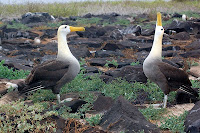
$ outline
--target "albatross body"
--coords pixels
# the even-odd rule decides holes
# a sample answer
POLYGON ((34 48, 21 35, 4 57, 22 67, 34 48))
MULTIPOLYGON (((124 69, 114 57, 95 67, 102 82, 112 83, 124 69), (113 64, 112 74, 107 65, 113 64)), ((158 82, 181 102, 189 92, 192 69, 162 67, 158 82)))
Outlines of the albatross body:
POLYGON ((82 27, 72 27, 67 25, 63 25, 58 28, 57 36, 58 38, 58 51, 57 58, 53 60, 48 61, 34 67, 30 74, 28 76, 25 80, 26 86, 18 91, 22 94, 25 93, 32 91, 35 91, 41 89, 51 89, 54 94, 57 94, 57 98, 59 103, 61 103, 60 98, 60 90, 62 86, 74 79, 79 72, 80 68, 80 65, 78 61, 73 55, 70 50, 67 43, 67 34, 74 31, 82 31, 86 30, 82 27))
POLYGON ((156 83, 162 90, 164 93, 164 100, 163 107, 166 108, 167 100, 167 95, 168 95, 170 91, 175 91, 178 89, 188 93, 188 94, 193 95, 196 97, 198 97, 198 93, 190 87, 192 86, 192 85, 190 81, 186 72, 168 64, 162 61, 162 40, 164 32, 164 28, 162 26, 161 15, 159 12, 157 15, 157 23, 155 31, 154 40, 152 48, 148 56, 145 60, 143 64, 143 69, 144 73, 149 80, 156 83))

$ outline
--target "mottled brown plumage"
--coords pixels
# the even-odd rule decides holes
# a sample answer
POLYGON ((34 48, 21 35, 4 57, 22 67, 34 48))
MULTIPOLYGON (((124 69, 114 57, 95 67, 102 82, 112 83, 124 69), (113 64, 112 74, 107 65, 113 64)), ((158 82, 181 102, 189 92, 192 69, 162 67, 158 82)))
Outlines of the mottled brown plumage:
POLYGON ((143 69, 144 73, 148 79, 155 83, 161 88, 165 95, 164 100, 163 106, 165 109, 167 102, 167 96, 171 91, 175 91, 178 89, 180 89, 185 92, 196 97, 198 97, 198 93, 193 89, 191 87, 192 85, 188 77, 188 75, 185 71, 181 70, 162 61, 162 56, 161 58, 162 52, 162 40, 164 32, 161 21, 161 15, 162 14, 158 13, 157 18, 157 24, 155 32, 154 40, 152 48, 148 56, 145 60, 143 64, 143 69))
POLYGON ((69 33, 73 31, 82 31, 86 30, 82 27, 72 27, 67 25, 64 25, 60 26, 57 33, 58 39, 58 51, 57 58, 53 60, 48 61, 34 67, 30 74, 29 74, 25 80, 25 87, 19 88, 19 92, 22 94, 32 91, 35 91, 41 89, 51 89, 55 95, 56 93, 59 104, 61 102, 59 93, 62 86, 74 79, 79 72, 80 68, 80 65, 78 61, 73 55, 70 50, 67 43, 66 36, 69 33))

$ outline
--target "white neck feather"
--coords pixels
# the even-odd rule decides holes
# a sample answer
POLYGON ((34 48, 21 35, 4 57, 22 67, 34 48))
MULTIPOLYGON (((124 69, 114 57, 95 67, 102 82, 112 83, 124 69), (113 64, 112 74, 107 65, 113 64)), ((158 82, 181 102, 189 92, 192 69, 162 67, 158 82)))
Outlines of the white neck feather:
POLYGON ((62 34, 63 33, 59 33, 57 34, 58 40, 58 51, 57 58, 61 59, 59 58, 63 59, 61 58, 66 58, 70 56, 73 56, 69 48, 67 43, 67 39, 66 35, 62 34))
POLYGON ((161 34, 156 34, 155 32, 154 38, 153 45, 150 52, 149 57, 158 58, 160 58, 161 60, 162 56, 162 41, 163 35, 161 34))

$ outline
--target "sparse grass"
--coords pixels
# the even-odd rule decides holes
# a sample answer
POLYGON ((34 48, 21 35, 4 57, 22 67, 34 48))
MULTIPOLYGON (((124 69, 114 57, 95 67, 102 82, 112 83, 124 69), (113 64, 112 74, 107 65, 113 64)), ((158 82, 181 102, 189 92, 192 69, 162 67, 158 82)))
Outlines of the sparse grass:
POLYGON ((107 62, 104 66, 108 68, 109 66, 113 66, 117 68, 119 64, 118 64, 116 60, 113 59, 112 61, 106 60, 106 62, 107 62))
POLYGON ((177 12, 182 12, 187 11, 194 12, 198 12, 200 8, 200 2, 198 1, 186 1, 182 2, 170 1, 169 2, 163 1, 131 1, 125 0, 127 1, 109 1, 105 2, 101 1, 89 1, 81 2, 59 3, 54 3, 50 4, 40 3, 26 3, 22 5, 18 5, 14 4, 10 5, 5 5, 1 4, 0 7, 0 11, 1 17, 14 17, 19 16, 27 12, 47 12, 54 16, 58 17, 61 16, 65 17, 70 16, 78 16, 83 15, 89 12, 93 14, 99 14, 110 13, 115 12, 121 14, 137 14, 153 12, 158 12, 156 11, 172 13, 177 12))
POLYGON ((86 120, 91 126, 95 126, 99 124, 101 119, 101 115, 99 114, 96 115, 89 118, 86 118, 86 120))
POLYGON ((113 25, 125 25, 126 26, 130 24, 130 21, 126 19, 120 19, 122 18, 118 19, 117 20, 113 25))
POLYGON ((147 120, 160 120, 162 118, 163 114, 165 114, 167 111, 167 109, 165 108, 156 109, 151 106, 149 108, 141 109, 138 110, 144 115, 147 120))
POLYGON ((165 117, 161 120, 161 124, 160 128, 163 129, 168 129, 174 133, 180 132, 180 133, 184 132, 184 127, 185 129, 184 124, 184 122, 186 117, 188 113, 186 110, 184 113, 179 116, 175 116, 173 115, 165 117))
POLYGON ((95 17, 91 17, 93 18, 79 18, 77 21, 77 25, 84 26, 98 25, 101 19, 102 18, 95 17))
POLYGON ((43 114, 42 113, 48 105, 44 103, 37 103, 33 105, 29 106, 25 104, 23 102, 17 101, 19 102, 14 102, 10 104, 1 105, 0 108, 0 113, 1 111, 0 118, 0 131, 1 133, 12 132, 42 132, 55 132, 56 128, 54 122, 48 121, 47 121, 44 123, 40 123, 40 121, 52 115, 56 115, 58 114, 54 111, 50 111, 43 114))
POLYGON ((13 21, 12 23, 7 25, 7 28, 13 28, 23 30, 27 30, 31 29, 27 26, 21 23, 20 23, 13 21))
POLYGON ((134 62, 133 62, 129 65, 136 66, 134 65, 139 65, 141 63, 138 61, 134 62))
POLYGON ((200 18, 200 13, 199 12, 187 11, 183 11, 179 13, 181 14, 185 14, 189 19, 191 17, 196 18, 200 18))
POLYGON ((15 70, 15 71, 12 69, 10 69, 2 64, 4 64, 4 61, 1 61, 0 64, 0 78, 16 79, 20 79, 24 78, 28 75, 29 71, 19 70, 15 70))
POLYGON ((62 26, 63 21, 59 21, 61 22, 51 22, 47 23, 47 27, 54 28, 58 28, 61 24, 62 26))

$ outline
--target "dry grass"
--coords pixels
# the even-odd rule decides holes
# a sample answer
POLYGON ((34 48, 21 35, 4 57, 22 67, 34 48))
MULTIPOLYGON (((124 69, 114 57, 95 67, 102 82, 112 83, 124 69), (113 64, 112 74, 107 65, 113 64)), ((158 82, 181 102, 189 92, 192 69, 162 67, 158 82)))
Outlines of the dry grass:
POLYGON ((152 2, 143 1, 132 1, 124 0, 122 1, 110 1, 106 2, 98 1, 93 2, 89 1, 82 2, 60 3, 47 4, 43 3, 28 3, 21 5, 11 4, 13 5, 5 5, 1 4, 0 7, 0 17, 17 17, 27 12, 47 12, 55 16, 61 16, 65 17, 70 16, 80 16, 90 12, 90 13, 95 14, 99 14, 110 13, 115 12, 121 14, 132 14, 149 13, 153 13, 158 11, 171 13, 176 12, 190 11, 199 12, 200 6, 200 2, 196 1, 174 2, 176 1, 165 2, 161 0, 152 2))

